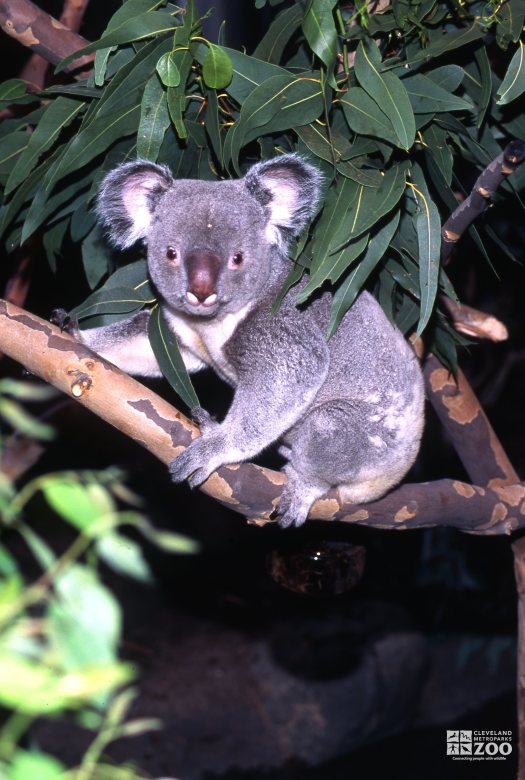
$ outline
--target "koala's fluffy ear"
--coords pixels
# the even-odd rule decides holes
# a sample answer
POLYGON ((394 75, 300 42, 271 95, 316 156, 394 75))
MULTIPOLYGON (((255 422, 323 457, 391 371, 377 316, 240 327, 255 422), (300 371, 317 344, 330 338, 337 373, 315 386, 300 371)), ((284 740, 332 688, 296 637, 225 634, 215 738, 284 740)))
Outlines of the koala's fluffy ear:
POLYGON ((104 177, 98 197, 96 207, 99 219, 103 224, 112 243, 122 248, 128 248, 139 239, 146 237, 156 204, 160 196, 174 184, 173 176, 167 167, 144 161, 138 160, 122 164, 104 177))
POLYGON ((262 204, 268 208, 270 216, 268 230, 269 240, 279 243, 291 235, 296 236, 301 232, 310 218, 315 214, 319 200, 322 177, 319 171, 296 154, 288 154, 256 164, 250 169, 244 179, 247 190, 262 204))

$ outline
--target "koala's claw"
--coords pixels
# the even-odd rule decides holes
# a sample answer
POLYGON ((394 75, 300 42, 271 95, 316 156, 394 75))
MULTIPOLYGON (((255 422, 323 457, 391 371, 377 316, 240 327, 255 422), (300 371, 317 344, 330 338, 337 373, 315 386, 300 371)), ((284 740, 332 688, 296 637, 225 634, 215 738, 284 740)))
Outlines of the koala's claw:
POLYGON ((65 309, 57 308, 52 311, 50 317, 50 322, 58 326, 61 331, 74 335, 78 329, 78 322, 77 318, 69 314, 65 309))
POLYGON ((280 528, 285 529, 292 527, 300 527, 307 520, 308 510, 304 511, 299 509, 290 498, 283 494, 283 495, 276 509, 272 514, 280 528))
POLYGON ((202 428, 216 421, 205 409, 199 406, 191 408, 191 414, 192 420, 196 423, 202 428))

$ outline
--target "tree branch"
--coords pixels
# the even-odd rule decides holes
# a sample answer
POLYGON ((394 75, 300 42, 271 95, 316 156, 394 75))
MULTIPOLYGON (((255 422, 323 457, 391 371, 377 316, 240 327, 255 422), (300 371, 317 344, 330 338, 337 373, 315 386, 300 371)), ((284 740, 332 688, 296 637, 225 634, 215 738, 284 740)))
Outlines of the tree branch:
MULTIPOLYGON (((68 55, 86 46, 89 42, 81 36, 73 32, 67 27, 28 0, 0 0, 0 28, 30 50, 39 54, 50 63, 57 64, 68 55)), ((71 72, 92 62, 93 56, 89 55, 75 60, 66 69, 71 72)))
MULTIPOLYGON (((4 301, 0 301, 0 349, 23 365, 32 373, 47 381, 138 442, 166 465, 198 434, 198 428, 180 412, 150 390, 99 357, 51 324, 4 301)), ((478 534, 507 534, 525 526, 525 485, 517 484, 506 486, 496 483, 487 489, 451 480, 442 480, 437 482, 402 486, 375 502, 360 506, 344 503, 335 489, 315 503, 311 513, 311 519, 338 520, 386 529, 391 528, 402 530, 438 525, 447 525, 478 534)), ((286 478, 284 474, 247 463, 222 467, 203 484, 204 492, 259 524, 267 523, 279 497, 286 478)))
POLYGON ((478 178, 469 196, 456 208, 443 225, 442 232, 441 261, 444 266, 449 262, 453 250, 460 238, 473 221, 488 207, 491 197, 504 178, 513 172, 525 160, 525 143, 519 140, 513 140, 506 147, 483 171, 478 178))

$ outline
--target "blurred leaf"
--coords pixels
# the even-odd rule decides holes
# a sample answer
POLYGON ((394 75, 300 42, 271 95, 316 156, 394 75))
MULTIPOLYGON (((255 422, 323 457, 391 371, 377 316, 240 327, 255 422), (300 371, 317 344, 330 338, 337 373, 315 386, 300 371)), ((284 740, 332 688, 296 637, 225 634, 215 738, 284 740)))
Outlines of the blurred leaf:
POLYGON ((18 564, 15 558, 7 548, 2 544, 0 544, 0 572, 1 576, 0 585, 0 614, 2 610, 1 606, 4 596, 4 588, 8 582, 17 582, 16 596, 19 592, 21 587, 21 581, 18 577, 18 564))
POLYGON ((202 64, 202 74, 205 82, 208 87, 216 89, 224 89, 230 82, 233 75, 233 65, 225 49, 208 42, 208 52, 202 64))
POLYGON ((354 68, 356 76, 361 86, 389 118, 397 138, 397 145, 407 150, 412 146, 415 136, 415 122, 413 112, 407 92, 399 78, 389 71, 381 72, 382 65, 377 47, 373 41, 366 39, 359 43, 355 59, 354 68))
POLYGON ((137 157, 150 160, 156 162, 167 129, 170 123, 166 94, 155 73, 147 82, 144 91, 141 104, 141 113, 137 136, 137 157))
POLYGON ((56 389, 46 384, 35 381, 23 381, 7 377, 0 380, 0 396, 8 395, 20 401, 38 402, 43 401, 48 401, 58 396, 56 389))
POLYGON ((0 417, 12 427, 17 432, 40 440, 49 441, 55 437, 55 431, 53 427, 40 421, 28 413, 24 408, 14 401, 4 397, 0 399, 0 417))
POLYGON ((154 354, 165 377, 189 409, 199 405, 199 401, 192 384, 181 356, 176 339, 164 320, 160 307, 156 306, 153 310, 149 321, 148 334, 154 354))
POLYGON ((149 565, 144 557, 141 547, 134 541, 116 532, 112 531, 99 537, 96 542, 96 548, 99 555, 107 565, 119 573, 150 584, 153 579, 149 565))
POLYGON ((148 524, 140 524, 138 529, 149 541, 168 553, 189 554, 193 554, 199 551, 199 546, 196 541, 180 534, 169 531, 159 530, 148 524))
POLYGON ((133 669, 123 664, 113 664, 96 668, 87 668, 66 674, 36 662, 23 659, 7 653, 0 652, 0 701, 3 706, 31 715, 51 715, 67 707, 81 706, 84 702, 118 687, 133 678, 133 669))
POLYGON ((107 530, 108 521, 112 521, 115 511, 115 506, 108 491, 94 484, 88 485, 82 484, 72 471, 71 474, 57 475, 52 475, 42 480, 42 491, 47 501, 54 510, 77 529, 87 534, 100 533, 102 528, 107 530), (100 519, 106 517, 106 523, 101 526, 100 519))
POLYGON ((58 598, 50 603, 47 611, 48 631, 49 640, 62 668, 67 671, 109 666, 115 661, 117 647, 121 630, 121 611, 118 603, 110 591, 99 581, 96 573, 79 564, 74 564, 55 580, 55 587, 58 598))
POLYGON ((507 104, 519 97, 525 90, 525 49, 523 43, 519 40, 519 46, 512 58, 502 82, 497 92, 498 99, 497 101, 498 105, 507 104))
POLYGON ((66 770, 64 766, 53 757, 42 753, 17 750, 10 763, 7 776, 7 780, 63 780, 64 774, 66 770))

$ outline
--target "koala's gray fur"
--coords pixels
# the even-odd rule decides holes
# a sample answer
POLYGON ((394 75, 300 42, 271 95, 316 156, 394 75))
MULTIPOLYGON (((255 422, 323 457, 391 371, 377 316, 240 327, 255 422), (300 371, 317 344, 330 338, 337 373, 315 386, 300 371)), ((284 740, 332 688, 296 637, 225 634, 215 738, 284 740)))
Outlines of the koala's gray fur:
MULTIPOLYGON (((338 487, 344 500, 365 502, 378 498, 403 478, 417 455, 423 424, 423 384, 417 359, 399 331, 390 324, 377 302, 366 292, 360 295, 329 342, 325 339, 331 299, 326 294, 302 311, 294 304, 293 293, 288 293, 275 315, 271 308, 288 272, 287 244, 290 238, 300 233, 317 208, 320 179, 318 171, 296 155, 285 155, 253 166, 242 180, 214 182, 175 180, 168 168, 143 161, 125 163, 105 177, 98 200, 98 212, 112 242, 123 249, 141 238, 147 242, 148 266, 165 317, 176 336, 189 372, 209 365, 237 391, 223 423, 214 422, 201 408, 195 411, 203 433, 169 466, 173 480, 198 485, 220 466, 250 459, 279 439, 288 462, 284 469, 289 478, 277 510, 282 527, 304 523, 313 502, 331 487, 338 487)), ((79 333, 80 339, 127 372, 146 376, 161 375, 147 338, 147 311, 125 321, 79 333)))

